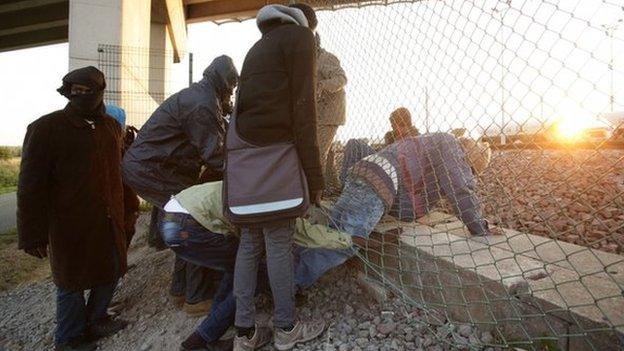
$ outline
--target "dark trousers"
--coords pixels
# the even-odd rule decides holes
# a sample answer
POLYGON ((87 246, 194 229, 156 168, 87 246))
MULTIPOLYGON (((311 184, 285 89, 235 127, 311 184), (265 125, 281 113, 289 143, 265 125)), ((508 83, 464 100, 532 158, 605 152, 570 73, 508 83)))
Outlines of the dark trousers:
MULTIPOLYGON (((185 301, 191 304, 195 304, 212 298, 214 293, 212 281, 215 275, 214 273, 200 266, 187 262, 176 255, 172 275, 170 290, 170 294, 176 296, 185 296, 185 301)), ((159 250, 167 248, 160 233, 160 229, 165 212, 156 206, 153 206, 151 215, 150 228, 148 239, 149 245, 159 250)))
POLYGON ((221 271, 222 275, 216 292, 213 297, 212 309, 196 330, 208 342, 217 341, 234 321, 235 303, 232 293, 233 276, 234 266, 238 244, 238 240, 233 236, 227 236, 209 231, 187 214, 167 214, 162 222, 161 231, 165 244, 171 248, 177 254, 177 259, 185 261, 191 266, 221 271), (180 235, 183 231, 185 235, 180 235))
POLYGON ((81 336, 89 326, 101 319, 107 317, 107 310, 117 284, 117 279, 113 283, 96 287, 89 290, 89 296, 87 301, 85 301, 84 291, 72 291, 57 287, 57 308, 56 312, 57 326, 55 336, 55 343, 58 345, 66 343, 81 336))

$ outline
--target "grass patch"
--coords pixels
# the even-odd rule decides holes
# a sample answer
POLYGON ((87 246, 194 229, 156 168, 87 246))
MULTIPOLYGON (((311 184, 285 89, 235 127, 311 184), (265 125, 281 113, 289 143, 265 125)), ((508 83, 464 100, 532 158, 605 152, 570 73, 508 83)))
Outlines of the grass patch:
POLYGON ((21 159, 17 157, 6 159, 0 159, 0 194, 11 192, 16 190, 18 182, 19 168, 21 159))
POLYGON ((22 251, 17 249, 17 231, 14 229, 0 235, 0 291, 8 290, 21 284, 39 280, 46 277, 50 274, 48 259, 40 259, 27 255, 22 251))

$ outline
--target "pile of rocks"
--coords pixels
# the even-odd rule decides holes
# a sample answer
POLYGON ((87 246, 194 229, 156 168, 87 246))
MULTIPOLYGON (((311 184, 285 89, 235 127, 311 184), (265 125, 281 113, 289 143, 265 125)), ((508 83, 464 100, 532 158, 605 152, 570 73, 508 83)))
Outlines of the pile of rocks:
POLYGON ((624 150, 520 150, 518 151, 502 151, 494 153, 491 165, 480 178, 480 189, 484 204, 485 214, 492 223, 525 232, 549 237, 614 253, 622 253, 624 246, 624 150))
POLYGON ((312 289, 307 292, 306 302, 300 309, 300 314, 305 317, 310 316, 321 317, 329 323, 329 328, 322 338, 297 348, 299 350, 383 351, 398 350, 485 350, 494 351, 502 348, 486 345, 493 345, 497 343, 491 333, 478 331, 474 326, 450 324, 443 315, 435 310, 426 311, 415 307, 398 298, 392 297, 382 303, 378 303, 367 295, 358 284, 355 270, 349 267, 341 267, 325 277, 312 289))

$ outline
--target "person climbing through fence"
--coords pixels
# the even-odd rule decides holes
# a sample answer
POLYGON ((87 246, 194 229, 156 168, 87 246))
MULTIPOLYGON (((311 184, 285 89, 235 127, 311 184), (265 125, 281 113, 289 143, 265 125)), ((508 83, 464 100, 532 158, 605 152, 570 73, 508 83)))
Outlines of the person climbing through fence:
MULTIPOLYGON (((403 221, 412 221, 425 215, 432 210, 442 197, 451 204, 453 211, 466 226, 472 236, 485 236, 491 234, 487 221, 482 214, 480 201, 476 191, 476 176, 485 170, 491 160, 491 150, 488 144, 475 141, 469 138, 458 138, 448 133, 434 133, 413 137, 407 137, 392 144, 377 152, 358 160, 343 164, 347 174, 346 181, 342 192, 329 211, 330 227, 353 235, 354 243, 364 246, 370 234, 385 213, 403 221)), ((340 251, 320 249, 305 249, 297 253, 307 265, 299 265, 297 269, 305 269, 308 273, 297 271, 297 276, 308 276, 307 280, 297 282, 302 286, 306 286, 315 281, 327 270, 340 264, 353 255, 353 249, 340 251)), ((361 148, 361 143, 353 142, 352 147, 361 148)))
MULTIPOLYGON (((123 158, 123 171, 124 181, 132 187, 140 196, 155 207, 153 219, 157 221, 161 219, 163 206, 171 196, 192 185, 197 184, 203 165, 219 171, 223 170, 223 145, 226 125, 225 118, 231 111, 230 99, 238 80, 238 73, 230 57, 226 56, 218 56, 205 70, 201 80, 173 95, 160 105, 140 130, 135 140, 123 158)), ((210 310, 212 290, 211 281, 205 269, 195 266, 180 259, 175 260, 170 293, 176 306, 182 305, 184 310, 190 315, 204 315, 210 310)))
POLYGON ((395 142, 404 138, 416 136, 420 135, 419 130, 413 124, 410 111, 404 107, 400 107, 391 113, 389 119, 392 129, 385 134, 384 139, 385 144, 389 145, 395 142))

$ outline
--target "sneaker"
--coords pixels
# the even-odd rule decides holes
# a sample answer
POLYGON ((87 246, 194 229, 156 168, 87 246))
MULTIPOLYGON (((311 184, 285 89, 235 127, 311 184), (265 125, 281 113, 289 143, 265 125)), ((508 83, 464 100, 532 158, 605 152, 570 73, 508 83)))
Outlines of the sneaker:
POLYGON ((89 341, 84 337, 80 337, 63 344, 55 345, 54 351, 93 351, 97 349, 97 345, 94 341, 89 341))
POLYGON ((207 316, 212 306, 212 300, 210 299, 194 304, 184 303, 182 309, 189 317, 203 317, 207 316))
POLYGON ((256 326, 254 336, 250 339, 245 336, 235 336, 233 342, 233 351, 250 351, 258 349, 269 343, 271 340, 272 333, 270 328, 266 327, 262 327, 256 326))
POLYGON ((96 340, 110 336, 111 336, 124 329, 128 324, 128 322, 124 320, 108 317, 95 322, 97 323, 88 327, 86 334, 89 340, 96 340))
POLYGON ((320 320, 314 320, 306 322, 298 321, 291 331, 286 331, 280 328, 275 328, 275 338, 274 345, 277 350, 282 351, 290 350, 297 344, 307 342, 316 338, 322 334, 325 328, 325 322, 320 320))

